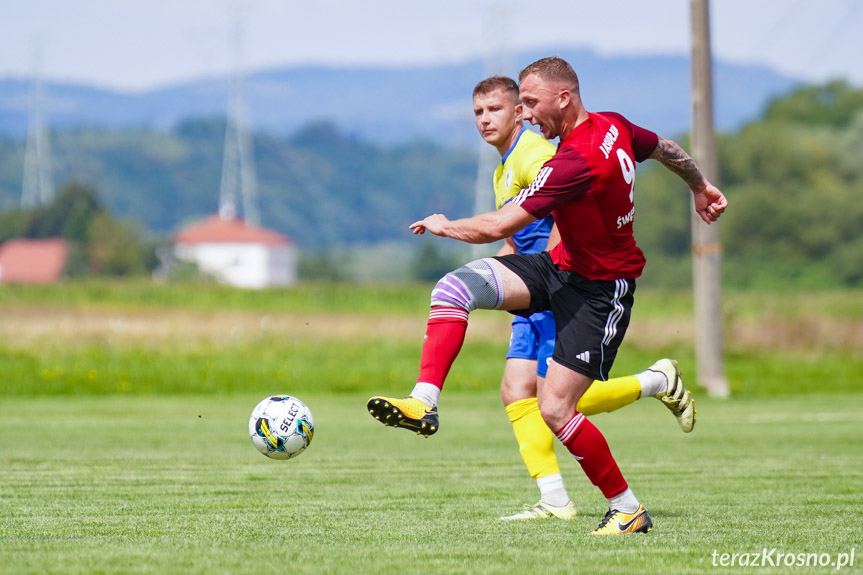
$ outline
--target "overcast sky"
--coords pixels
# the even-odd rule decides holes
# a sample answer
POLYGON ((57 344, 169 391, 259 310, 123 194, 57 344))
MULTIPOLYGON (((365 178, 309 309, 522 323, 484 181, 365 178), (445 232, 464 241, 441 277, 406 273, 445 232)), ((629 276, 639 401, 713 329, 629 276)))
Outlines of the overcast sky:
MULTIPOLYGON (((70 81, 126 91, 142 91, 186 80, 230 73, 239 54, 246 70, 301 64, 356 65, 397 65, 462 61, 502 50, 583 48, 592 49, 604 55, 651 54, 688 54, 691 46, 690 0, 424 0, 375 0, 360 2, 350 0, 33 0, 0 0, 0 76, 30 77, 37 70, 46 79, 70 81), (237 29, 242 30, 239 53, 234 47, 237 29)), ((863 86, 863 0, 711 0, 712 49, 715 57, 726 62, 763 64, 799 79, 818 81, 838 76, 863 86)))

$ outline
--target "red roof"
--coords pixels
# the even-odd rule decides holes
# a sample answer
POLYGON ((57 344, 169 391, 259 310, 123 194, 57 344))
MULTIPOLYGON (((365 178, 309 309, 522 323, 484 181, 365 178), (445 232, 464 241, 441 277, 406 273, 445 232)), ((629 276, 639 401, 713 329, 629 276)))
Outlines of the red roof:
POLYGON ((224 243, 255 243, 271 245, 286 245, 292 243, 288 237, 272 230, 246 223, 240 219, 225 220, 217 215, 183 228, 177 235, 176 244, 224 243))
POLYGON ((66 263, 68 252, 68 244, 64 239, 56 238, 38 240, 18 239, 7 240, 0 248, 0 281, 7 283, 48 283, 58 280, 66 263))

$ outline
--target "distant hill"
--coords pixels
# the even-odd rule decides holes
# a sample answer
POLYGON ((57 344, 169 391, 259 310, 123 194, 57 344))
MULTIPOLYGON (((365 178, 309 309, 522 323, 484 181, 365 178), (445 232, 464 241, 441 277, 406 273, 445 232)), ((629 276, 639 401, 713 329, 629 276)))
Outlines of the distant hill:
MULTIPOLYGON (((292 237, 301 249, 343 245, 369 245, 412 238, 407 225, 426 214, 441 211, 460 217, 469 215, 473 204, 473 186, 477 171, 475 149, 465 151, 421 141, 395 146, 373 145, 339 132, 331 123, 317 123, 300 130, 292 137, 256 134, 253 141, 262 224, 292 237)), ((57 132, 52 139, 54 156, 53 177, 58 184, 76 181, 92 188, 103 205, 118 219, 133 220, 155 238, 174 233, 182 226, 214 214, 218 208, 225 128, 224 119, 187 120, 170 130, 134 129, 125 128, 71 129, 57 132)), ((23 164, 23 141, 0 135, 0 213, 16 209, 20 205, 23 164)))
MULTIPOLYGON (((475 146, 478 142, 472 122, 470 94, 475 83, 484 76, 482 61, 476 60, 460 64, 404 68, 380 68, 290 67, 252 72, 244 79, 248 112, 255 129, 285 136, 314 121, 328 120, 345 133, 373 143, 390 144, 426 138, 444 146, 475 146)), ((689 61, 685 56, 603 57, 584 50, 565 50, 557 53, 572 63, 580 76, 583 97, 589 110, 617 110, 634 121, 672 138, 688 130, 691 114, 689 61)), ((74 127, 171 129, 189 117, 224 116, 226 107, 229 78, 213 78, 140 93, 121 93, 72 84, 45 83, 46 112, 53 130, 74 127)), ((732 65, 716 62, 714 72, 716 125, 721 131, 731 131, 759 115, 768 99, 787 93, 801 82, 765 68, 732 65)), ((0 134, 20 138, 26 131, 30 82, 19 79, 0 79, 0 134)), ((521 66, 553 52, 521 53, 512 59, 521 66)))
MULTIPOLYGON (((348 133, 333 121, 316 121, 287 135, 257 130, 252 136, 261 224, 291 236, 320 277, 402 278, 409 267, 433 278, 445 262, 467 258, 467 249, 457 241, 411 235, 408 223, 435 212, 458 218, 471 214, 478 200, 492 210, 491 174, 479 174, 477 158, 488 146, 455 147, 417 139, 401 143, 379 143, 348 133)), ((723 219, 723 277, 736 287, 863 287, 863 205, 859 201, 863 178, 863 91, 840 82, 804 86, 774 100, 744 128, 718 138, 719 182, 732 207, 723 219)), ((51 139, 53 180, 59 184, 77 182, 89 188, 114 219, 138 224, 150 239, 167 239, 185 224, 211 216, 218 207, 226 123, 224 117, 189 118, 168 129, 129 126, 72 128, 54 131, 51 139)), ((691 201, 682 180, 655 161, 639 167, 637 225, 640 246, 648 256, 647 284, 682 287, 691 283, 691 201)), ((32 231, 20 210, 25 149, 23 138, 0 134, 0 235, 10 239, 32 231)), ((62 207, 38 221, 53 225, 77 210, 62 207)), ((402 133, 414 133, 422 114, 416 113, 402 133)), ((640 103, 635 88, 626 93, 633 105, 640 103)), ((623 110, 641 122, 638 111, 623 110)))

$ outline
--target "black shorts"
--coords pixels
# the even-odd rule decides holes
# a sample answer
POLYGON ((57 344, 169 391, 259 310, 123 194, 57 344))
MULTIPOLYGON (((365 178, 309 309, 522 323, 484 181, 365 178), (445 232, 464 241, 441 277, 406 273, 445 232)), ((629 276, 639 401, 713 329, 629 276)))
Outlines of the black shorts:
POLYGON ((513 254, 494 258, 522 279, 528 288, 531 298, 530 309, 510 312, 516 315, 527 316, 540 311, 552 310, 556 324, 556 340, 553 359, 558 363, 593 379, 606 380, 629 323, 636 281, 631 279, 609 280, 590 280, 577 273, 558 269, 546 251, 538 254, 513 254))

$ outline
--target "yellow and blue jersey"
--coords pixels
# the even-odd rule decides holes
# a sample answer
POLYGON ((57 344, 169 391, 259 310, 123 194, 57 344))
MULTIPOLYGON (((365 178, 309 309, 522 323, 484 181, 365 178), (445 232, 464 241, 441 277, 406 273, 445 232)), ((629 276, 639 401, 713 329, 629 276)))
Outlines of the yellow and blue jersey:
MULTIPOLYGON (((545 162, 555 154, 556 150, 555 146, 535 132, 523 128, 517 140, 504 156, 494 172, 493 180, 495 196, 495 206, 499 209, 531 184, 545 162)), ((537 221, 519 231, 512 236, 519 253, 537 253, 546 249, 549 234, 554 222, 550 215, 537 221)))

